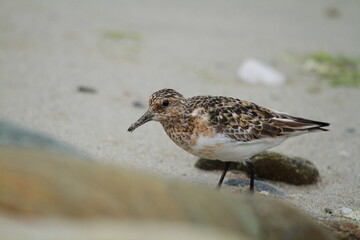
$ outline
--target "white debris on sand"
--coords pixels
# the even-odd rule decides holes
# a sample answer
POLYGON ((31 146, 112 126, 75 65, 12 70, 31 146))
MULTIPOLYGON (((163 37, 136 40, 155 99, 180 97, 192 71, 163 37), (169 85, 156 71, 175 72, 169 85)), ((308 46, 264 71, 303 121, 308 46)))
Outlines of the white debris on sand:
POLYGON ((238 75, 244 82, 258 84, 256 83, 261 83, 267 85, 281 85, 285 83, 286 79, 284 75, 272 67, 269 66, 257 60, 253 59, 247 59, 239 66, 238 71, 238 75))
POLYGON ((339 211, 338 216, 348 218, 353 220, 360 221, 360 210, 355 211, 350 208, 344 207, 342 207, 339 211))

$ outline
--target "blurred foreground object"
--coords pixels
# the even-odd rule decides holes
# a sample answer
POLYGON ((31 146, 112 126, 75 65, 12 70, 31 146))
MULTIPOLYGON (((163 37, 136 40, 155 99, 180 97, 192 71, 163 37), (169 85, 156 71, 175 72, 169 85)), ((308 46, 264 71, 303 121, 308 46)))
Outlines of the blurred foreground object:
MULTIPOLYGON (((138 221, 142 224, 146 222, 182 223, 211 229, 216 232, 227 232, 245 237, 239 239, 331 239, 318 225, 293 209, 277 202, 255 196, 237 195, 196 187, 176 181, 167 180, 151 175, 127 169, 85 160, 77 157, 42 151, 4 148, 0 148, 0 217, 13 217, 30 219, 59 218, 71 221, 97 220, 138 221)), ((0 224, 0 232, 4 232, 1 228, 7 225, 0 224)), ((17 234, 15 226, 13 237, 17 234)), ((31 240, 31 234, 26 238, 31 240)))
POLYGON ((218 229, 214 230, 210 228, 195 225, 179 223, 126 221, 103 220, 91 221, 75 221, 63 219, 40 219, 28 221, 24 220, 5 219, 0 217, 0 223, 1 239, 12 240, 20 240, 24 239, 29 240, 84 240, 149 240, 192 240, 217 240, 221 239, 228 240, 244 240, 249 239, 239 234, 226 231, 222 231, 218 229))

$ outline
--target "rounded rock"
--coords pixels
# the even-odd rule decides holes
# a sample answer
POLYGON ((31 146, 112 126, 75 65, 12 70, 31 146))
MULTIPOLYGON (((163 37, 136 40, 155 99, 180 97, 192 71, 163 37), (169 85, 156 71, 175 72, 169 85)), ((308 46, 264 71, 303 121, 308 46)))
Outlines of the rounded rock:
MULTIPOLYGON (((255 173, 258 178, 298 185, 304 185, 315 184, 320 178, 319 172, 313 163, 306 159, 298 157, 291 157, 278 153, 269 151, 265 151, 252 157, 252 162, 255 167, 255 173)), ((224 162, 217 160, 211 160, 200 158, 195 165, 197 168, 205 170, 224 170, 224 162)), ((230 170, 238 170, 248 172, 247 168, 242 162, 236 163, 235 162, 230 166, 230 170)))
POLYGON ((319 172, 313 163, 306 159, 298 157, 289 157, 285 155, 279 153, 271 152, 264 152, 253 156, 252 161, 255 167, 256 175, 261 178, 275 181, 279 181, 296 185, 304 185, 313 184, 317 182, 320 178, 319 172))

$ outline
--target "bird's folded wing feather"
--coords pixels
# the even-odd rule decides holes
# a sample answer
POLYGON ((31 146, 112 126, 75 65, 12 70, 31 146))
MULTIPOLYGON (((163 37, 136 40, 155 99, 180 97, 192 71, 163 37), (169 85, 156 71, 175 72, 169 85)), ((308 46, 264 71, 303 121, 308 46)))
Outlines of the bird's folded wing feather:
POLYGON ((296 117, 283 113, 262 107, 254 103, 233 98, 219 97, 213 97, 212 99, 206 98, 193 99, 198 101, 196 106, 206 108, 207 117, 210 123, 217 131, 226 135, 236 141, 249 141, 262 138, 282 136, 283 135, 295 135, 318 130, 327 131, 327 129, 322 128, 330 125, 327 123, 296 117))

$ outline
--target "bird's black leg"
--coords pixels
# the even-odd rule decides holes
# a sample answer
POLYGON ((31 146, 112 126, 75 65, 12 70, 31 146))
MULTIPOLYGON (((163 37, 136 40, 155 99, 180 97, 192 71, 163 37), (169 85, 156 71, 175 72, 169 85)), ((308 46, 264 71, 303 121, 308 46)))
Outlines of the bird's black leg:
POLYGON ((250 190, 249 188, 250 192, 254 193, 252 192, 254 192, 254 182, 255 168, 252 162, 250 161, 246 161, 246 164, 250 174, 250 190))
POLYGON ((217 185, 217 189, 220 189, 223 181, 230 166, 231 166, 231 162, 224 162, 224 169, 220 179, 219 180, 218 184, 217 185))

